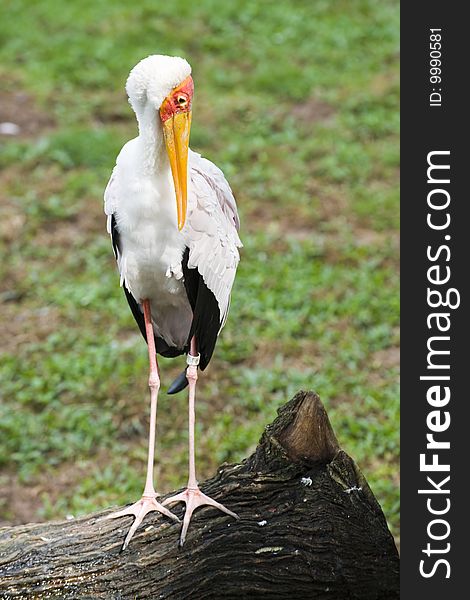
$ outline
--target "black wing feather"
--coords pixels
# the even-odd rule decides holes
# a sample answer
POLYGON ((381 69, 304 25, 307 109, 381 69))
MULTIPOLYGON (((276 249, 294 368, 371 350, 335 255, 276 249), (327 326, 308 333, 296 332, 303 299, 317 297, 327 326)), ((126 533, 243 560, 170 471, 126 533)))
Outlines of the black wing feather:
POLYGON ((182 264, 184 278, 184 282, 189 301, 193 311, 193 319, 190 333, 188 339, 188 345, 194 334, 196 337, 198 352, 200 353, 200 369, 204 370, 209 363, 215 347, 221 323, 219 305, 213 293, 209 290, 197 268, 188 268, 189 250, 187 247, 183 255, 182 264))

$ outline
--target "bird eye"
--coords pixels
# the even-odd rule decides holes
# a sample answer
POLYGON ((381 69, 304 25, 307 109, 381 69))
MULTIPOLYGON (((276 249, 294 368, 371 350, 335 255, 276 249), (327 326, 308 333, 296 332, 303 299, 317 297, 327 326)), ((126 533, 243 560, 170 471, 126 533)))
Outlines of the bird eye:
POLYGON ((184 107, 187 103, 188 102, 186 97, 184 96, 178 96, 177 98, 177 102, 180 106, 184 107))

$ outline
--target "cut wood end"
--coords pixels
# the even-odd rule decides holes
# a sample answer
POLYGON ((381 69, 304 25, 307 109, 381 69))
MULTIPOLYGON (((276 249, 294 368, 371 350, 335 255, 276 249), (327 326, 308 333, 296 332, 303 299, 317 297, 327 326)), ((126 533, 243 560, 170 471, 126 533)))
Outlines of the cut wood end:
POLYGON ((279 410, 279 415, 273 424, 272 435, 276 438, 291 460, 295 461, 304 460, 311 462, 330 462, 341 449, 329 420, 327 413, 317 393, 301 391, 289 402, 279 410))

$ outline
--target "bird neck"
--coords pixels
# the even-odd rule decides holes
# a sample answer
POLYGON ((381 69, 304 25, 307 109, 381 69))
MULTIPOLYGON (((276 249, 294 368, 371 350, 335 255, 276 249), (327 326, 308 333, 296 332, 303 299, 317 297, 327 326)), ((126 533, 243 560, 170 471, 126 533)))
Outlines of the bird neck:
POLYGON ((139 138, 142 155, 142 166, 145 172, 151 174, 165 170, 170 170, 170 165, 166 150, 163 133, 163 128, 157 112, 153 106, 146 104, 142 111, 137 114, 138 125, 139 129, 139 138))

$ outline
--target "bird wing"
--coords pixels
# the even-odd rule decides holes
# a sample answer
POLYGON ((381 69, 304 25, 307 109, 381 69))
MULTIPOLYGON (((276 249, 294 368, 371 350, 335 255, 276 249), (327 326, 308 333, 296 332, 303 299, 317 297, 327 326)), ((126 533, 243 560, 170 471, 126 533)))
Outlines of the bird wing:
POLYGON ((229 185, 220 169, 212 163, 198 154, 190 151, 189 161, 188 212, 187 221, 183 231, 186 245, 189 249, 187 269, 197 269, 207 287, 214 295, 217 301, 220 313, 220 327, 225 322, 230 302, 230 295, 239 261, 239 248, 243 246, 237 234, 240 224, 235 200, 229 185))
POLYGON ((117 165, 113 169, 112 173, 105 190, 104 195, 104 212, 107 217, 107 230, 112 240, 113 250, 119 265, 119 247, 117 233, 115 226, 115 219, 114 214, 117 208, 118 201, 117 180, 116 173, 117 165))

